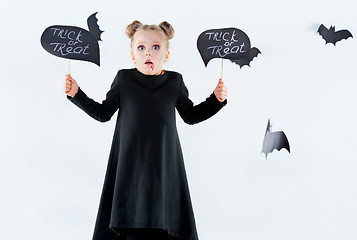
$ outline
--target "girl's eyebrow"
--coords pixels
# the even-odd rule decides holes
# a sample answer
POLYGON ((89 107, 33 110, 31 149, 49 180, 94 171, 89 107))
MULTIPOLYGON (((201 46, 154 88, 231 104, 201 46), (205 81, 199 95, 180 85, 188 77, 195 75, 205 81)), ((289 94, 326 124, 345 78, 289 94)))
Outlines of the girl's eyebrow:
MULTIPOLYGON (((145 41, 141 41, 136 43, 139 45, 142 44, 147 44, 149 43, 145 41)), ((153 44, 160 44, 162 43, 158 41, 154 41, 154 42, 151 43, 153 44)))

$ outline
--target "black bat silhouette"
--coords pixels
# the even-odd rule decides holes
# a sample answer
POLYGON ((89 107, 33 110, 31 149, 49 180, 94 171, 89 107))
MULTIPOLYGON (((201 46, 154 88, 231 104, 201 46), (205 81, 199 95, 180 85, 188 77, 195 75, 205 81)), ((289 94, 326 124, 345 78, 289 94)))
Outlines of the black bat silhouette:
POLYGON ((88 17, 87 22, 89 31, 79 27, 71 26, 56 25, 48 27, 43 33, 41 37, 41 44, 46 51, 54 55, 62 58, 80 60, 92 62, 100 66, 100 54, 98 41, 101 41, 100 36, 103 31, 100 30, 97 22, 96 13, 95 13, 88 17))
POLYGON ((235 60, 230 60, 233 62, 239 65, 241 69, 244 65, 248 65, 250 68, 250 62, 254 59, 252 58, 257 57, 258 54, 261 54, 260 50, 258 48, 254 47, 252 48, 251 48, 249 52, 247 57, 235 60))
POLYGON ((272 152, 275 148, 279 151, 283 148, 287 149, 287 150, 290 154, 290 148, 288 140, 284 132, 283 131, 271 132, 271 127, 270 120, 269 118, 268 122, 264 138, 263 145, 262 154, 263 152, 266 156, 266 160, 267 159, 267 155, 272 152))
POLYGON ((322 23, 319 27, 317 32, 319 33, 326 42, 325 44, 330 43, 334 43, 332 44, 336 45, 336 42, 341 40, 343 39, 347 39, 350 37, 354 38, 353 37, 352 34, 347 30, 340 30, 336 32, 335 29, 335 27, 330 26, 330 29, 327 29, 322 23))
POLYGON ((102 31, 100 30, 97 22, 98 22, 98 19, 96 17, 97 12, 88 17, 87 21, 88 29, 89 27, 89 32, 94 36, 97 41, 102 41, 101 38, 101 34, 105 31, 102 31))

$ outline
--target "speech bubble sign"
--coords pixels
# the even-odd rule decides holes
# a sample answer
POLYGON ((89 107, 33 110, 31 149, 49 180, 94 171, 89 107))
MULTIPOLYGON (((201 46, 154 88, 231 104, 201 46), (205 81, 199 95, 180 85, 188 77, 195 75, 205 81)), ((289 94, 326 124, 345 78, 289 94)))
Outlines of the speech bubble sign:
POLYGON ((84 29, 78 27, 70 26, 55 25, 47 28, 43 33, 41 37, 41 43, 44 49, 48 52, 56 56, 63 58, 69 59, 82 60, 92 62, 100 66, 99 49, 99 45, 97 41, 91 33, 84 29))
POLYGON ((209 61, 215 58, 222 58, 226 59, 235 60, 246 58, 251 48, 251 44, 249 39, 247 35, 242 30, 235 28, 224 28, 220 29, 213 29, 207 30, 200 34, 197 41, 197 47, 203 60, 206 67, 209 61))
POLYGON ((87 22, 89 31, 79 27, 71 26, 56 25, 46 28, 41 37, 41 44, 44 49, 48 52, 54 55, 62 58, 80 60, 92 62, 100 66, 100 59, 99 46, 98 41, 101 41, 100 35, 104 32, 99 29, 98 23, 98 19, 96 17, 97 12, 88 17, 87 22))

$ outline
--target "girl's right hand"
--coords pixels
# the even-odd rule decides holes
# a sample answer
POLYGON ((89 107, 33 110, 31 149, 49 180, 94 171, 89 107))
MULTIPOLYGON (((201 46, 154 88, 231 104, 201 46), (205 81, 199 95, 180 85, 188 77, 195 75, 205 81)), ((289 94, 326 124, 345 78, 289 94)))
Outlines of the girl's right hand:
POLYGON ((227 99, 227 95, 228 93, 227 88, 221 78, 220 77, 219 82, 214 91, 214 93, 217 99, 221 102, 225 101, 226 97, 227 99))
POLYGON ((66 74, 65 76, 65 80, 63 85, 63 89, 64 93, 73 98, 75 98, 74 97, 78 91, 78 85, 74 79, 72 78, 70 74, 66 74))

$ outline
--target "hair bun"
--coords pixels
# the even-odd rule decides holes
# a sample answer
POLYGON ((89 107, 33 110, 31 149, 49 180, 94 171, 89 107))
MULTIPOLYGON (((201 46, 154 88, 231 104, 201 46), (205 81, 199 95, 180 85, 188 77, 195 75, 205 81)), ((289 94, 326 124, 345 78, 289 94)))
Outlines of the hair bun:
POLYGON ((174 34, 174 30, 172 26, 166 21, 163 22, 159 24, 159 28, 164 32, 168 39, 169 40, 173 38, 174 34))
POLYGON ((143 25, 140 21, 136 20, 134 21, 130 24, 127 26, 126 31, 127 36, 128 36, 131 40, 139 28, 143 26, 143 25))

